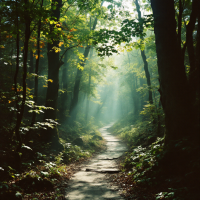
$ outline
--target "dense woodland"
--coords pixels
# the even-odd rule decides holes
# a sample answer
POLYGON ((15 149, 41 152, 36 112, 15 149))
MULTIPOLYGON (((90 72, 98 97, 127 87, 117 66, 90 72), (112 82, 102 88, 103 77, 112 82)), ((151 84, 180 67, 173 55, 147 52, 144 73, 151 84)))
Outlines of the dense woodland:
POLYGON ((200 184, 199 125, 199 105, 200 33, 200 0, 104 0, 0 0, 0 199, 63 199, 63 183, 70 178, 75 165, 88 158, 94 153, 104 149, 104 141, 97 129, 114 121, 115 123, 109 130, 123 139, 128 146, 129 150, 122 161, 121 166, 122 173, 113 179, 114 182, 121 182, 126 197, 132 199, 154 199, 193 200, 199 199, 198 189, 200 184))

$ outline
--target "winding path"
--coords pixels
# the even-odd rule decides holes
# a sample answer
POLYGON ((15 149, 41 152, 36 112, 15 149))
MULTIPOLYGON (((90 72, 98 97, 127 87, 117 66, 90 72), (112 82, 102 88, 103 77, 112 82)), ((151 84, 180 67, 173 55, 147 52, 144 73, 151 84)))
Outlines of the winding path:
POLYGON ((117 138, 107 131, 113 124, 109 125, 104 127, 98 130, 101 132, 102 136, 106 141, 107 149, 106 151, 96 156, 86 164, 83 165, 81 171, 77 172, 72 178, 69 183, 66 193, 65 200, 87 200, 89 199, 94 200, 102 200, 107 199, 120 200, 124 199, 118 194, 118 188, 110 186, 105 178, 105 173, 116 173, 120 171, 117 168, 116 159, 120 157, 127 149, 125 145, 117 138))

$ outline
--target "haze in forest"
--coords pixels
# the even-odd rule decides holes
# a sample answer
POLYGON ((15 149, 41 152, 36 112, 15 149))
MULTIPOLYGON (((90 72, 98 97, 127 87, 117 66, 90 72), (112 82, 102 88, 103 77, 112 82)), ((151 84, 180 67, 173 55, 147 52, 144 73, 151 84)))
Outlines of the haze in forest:
MULTIPOLYGON (((199 163, 199 108, 200 30, 200 0, 194 0, 85 0, 16 0, 8 1, 0 1, 0 199, 27 198, 34 194, 34 198, 39 198, 35 191, 46 190, 46 182, 49 187, 49 192, 55 189, 59 181, 63 184, 62 176, 69 181, 73 166, 106 149, 106 141, 101 134, 100 128, 113 124, 108 131, 123 140, 129 149, 121 164, 122 177, 116 177, 117 182, 131 180, 125 190, 124 195, 137 191, 147 191, 147 196, 141 195, 146 199, 198 199, 199 163), (25 187, 29 182, 31 187, 25 187), (36 187, 41 184, 41 188, 36 187)), ((51 199, 56 199, 55 195, 64 195, 55 190, 51 199)))

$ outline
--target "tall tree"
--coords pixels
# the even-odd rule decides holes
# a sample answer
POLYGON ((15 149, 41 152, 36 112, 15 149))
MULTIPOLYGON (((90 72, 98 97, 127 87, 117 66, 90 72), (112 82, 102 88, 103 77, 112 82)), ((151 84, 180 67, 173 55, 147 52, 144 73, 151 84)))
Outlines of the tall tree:
MULTIPOLYGON (((135 73, 129 73, 130 76, 131 74, 131 78, 129 77, 126 79, 130 82, 129 85, 130 83, 131 94, 133 101, 134 111, 134 115, 137 116, 139 112, 139 103, 138 99, 139 101, 138 96, 139 94, 137 92, 137 77, 135 73)), ((128 63, 129 69, 131 68, 130 63, 130 57, 128 53, 127 52, 128 59, 128 63)))
MULTIPOLYGON (((26 98, 26 91, 27 87, 26 86, 27 68, 28 50, 28 45, 31 32, 30 29, 31 19, 29 15, 26 11, 24 11, 24 15, 23 15, 25 23, 25 32, 24 47, 23 66, 23 79, 22 83, 23 83, 22 102, 20 108, 17 106, 18 108, 16 125, 15 129, 15 133, 19 142, 19 144, 17 148, 17 152, 20 151, 22 143, 20 136, 20 132, 19 134, 22 119, 23 117, 25 104, 26 98)), ((17 48, 17 56, 16 58, 17 66, 15 78, 15 90, 17 94, 17 83, 16 83, 19 67, 19 31, 17 27, 17 38, 16 42, 17 48)), ((30 5, 28 1, 29 0, 25 0, 24 3, 24 10, 27 10, 28 9, 30 5)), ((16 17, 18 18, 18 8, 19 6, 17 0, 16 2, 16 7, 17 13, 16 17)), ((17 25, 18 28, 18 19, 16 19, 17 25)))
MULTIPOLYGON (((152 94, 151 87, 150 72, 149 74, 148 64, 145 52, 146 51, 141 49, 141 54, 144 65, 144 68, 147 81, 148 89, 149 96, 148 99, 150 103, 153 103, 152 94)), ((141 31, 140 37, 142 43, 144 41, 144 37, 142 36, 143 32, 143 26, 142 19, 141 15, 140 6, 138 2, 138 0, 135 0, 136 8, 138 15, 138 19, 140 24, 139 28, 140 26, 140 33, 141 31)))
MULTIPOLYGON (((194 124, 194 110, 190 93, 190 90, 187 78, 186 76, 185 67, 182 61, 181 52, 180 46, 177 40, 176 25, 174 4, 174 0, 151 0, 151 5, 153 10, 153 14, 155 23, 154 28, 156 43, 157 60, 160 85, 161 102, 165 113, 166 135, 166 142, 182 138, 183 136, 187 136, 193 132, 194 124)), ((196 4, 196 7, 199 8, 199 0, 194 0, 192 4, 196 4)), ((187 29, 193 32, 194 28, 193 26, 187 29)))
POLYGON ((67 119, 66 115, 67 109, 68 91, 67 92, 68 88, 68 75, 69 61, 69 57, 71 52, 69 51, 67 52, 66 53, 64 59, 64 64, 62 70, 62 87, 63 93, 61 93, 61 103, 62 109, 60 111, 60 117, 61 122, 65 123, 67 119))
MULTIPOLYGON (((51 4, 51 21, 56 22, 50 24, 50 38, 48 38, 47 50, 48 50, 47 54, 48 58, 48 78, 50 81, 48 82, 48 86, 46 98, 46 102, 45 106, 53 108, 54 109, 47 109, 44 116, 44 119, 51 119, 56 120, 57 116, 57 102, 58 98, 59 80, 59 69, 63 63, 63 62, 60 61, 58 47, 59 49, 59 37, 60 37, 58 29, 60 28, 60 22, 59 24, 60 15, 62 4, 62 0, 53 0, 51 4)), ((60 146, 59 144, 59 140, 56 128, 52 129, 53 128, 47 128, 46 133, 43 138, 47 141, 53 142, 56 146, 60 146)))
MULTIPOLYGON (((90 93, 91 87, 90 89, 91 85, 91 65, 89 71, 88 87, 88 91, 86 103, 86 113, 85 118, 87 124, 88 119, 89 107, 90 97, 90 93)), ((91 49, 90 53, 90 57, 92 60, 93 50, 94 49, 91 49)))
MULTIPOLYGON (((38 23, 37 38, 37 57, 35 67, 35 80, 34 93, 34 97, 35 105, 37 105, 38 97, 38 72, 39 68, 40 54, 40 41, 41 25, 41 20, 40 18, 38 23)), ((31 124, 32 126, 35 122, 36 116, 36 112, 33 112, 32 120, 31 124)), ((42 0, 41 4, 41 8, 43 5, 43 0, 42 0)), ((32 54, 32 51, 31 52, 32 54)), ((32 58, 32 55, 31 56, 32 58)))
MULTIPOLYGON (((78 102, 79 91, 80 83, 82 75, 82 69, 79 69, 78 67, 77 72, 73 93, 73 98, 71 102, 70 111, 70 117, 71 117, 70 121, 73 121, 77 118, 76 117, 78 110, 77 108, 78 102)), ((82 68, 84 68, 86 59, 88 56, 91 46, 89 45, 88 44, 85 48, 84 53, 84 58, 85 60, 80 63, 82 64, 80 64, 82 68)), ((97 23, 97 18, 95 18, 93 25, 92 31, 93 30, 95 30, 97 23)))

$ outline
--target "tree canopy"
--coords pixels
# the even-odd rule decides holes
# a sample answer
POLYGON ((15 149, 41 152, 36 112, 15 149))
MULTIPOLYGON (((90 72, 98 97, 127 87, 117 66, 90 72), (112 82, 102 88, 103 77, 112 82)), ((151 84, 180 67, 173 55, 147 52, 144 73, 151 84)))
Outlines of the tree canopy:
MULTIPOLYGON (((116 122, 110 130, 124 139, 129 146, 130 150, 123 163, 124 170, 138 187, 142 184, 148 188, 165 181, 166 194, 161 194, 158 190, 154 191, 154 199, 189 199, 197 199, 197 187, 191 187, 189 183, 196 184, 199 167, 199 97, 200 39, 200 0, 127 0, 36 0, 0 0, 0 151, 1 155, 0 168, 0 198, 9 193, 9 186, 14 192, 15 197, 18 191, 21 197, 26 195, 20 184, 13 187, 12 180, 18 184, 20 180, 27 178, 23 173, 27 172, 33 178, 30 171, 36 166, 37 170, 45 168, 50 173, 51 169, 56 171, 58 166, 65 169, 64 165, 91 156, 93 152, 103 148, 103 142, 91 135, 100 135, 98 128, 111 122, 116 122), (52 167, 47 167, 48 163, 52 163, 52 167), (184 176, 185 180, 180 179, 184 176)), ((46 176, 49 182, 53 176, 46 176)), ((39 174, 44 178, 46 174, 39 174)))

